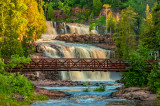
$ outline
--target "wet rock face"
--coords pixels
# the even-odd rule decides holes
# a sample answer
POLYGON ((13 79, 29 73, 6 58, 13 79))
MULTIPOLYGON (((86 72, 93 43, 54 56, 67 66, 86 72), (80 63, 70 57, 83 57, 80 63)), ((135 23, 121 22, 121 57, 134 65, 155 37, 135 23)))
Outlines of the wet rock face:
POLYGON ((122 89, 115 93, 113 95, 121 99, 137 100, 146 101, 154 101, 156 98, 156 94, 152 94, 149 90, 148 88, 141 88, 135 87, 132 87, 128 88, 122 89))

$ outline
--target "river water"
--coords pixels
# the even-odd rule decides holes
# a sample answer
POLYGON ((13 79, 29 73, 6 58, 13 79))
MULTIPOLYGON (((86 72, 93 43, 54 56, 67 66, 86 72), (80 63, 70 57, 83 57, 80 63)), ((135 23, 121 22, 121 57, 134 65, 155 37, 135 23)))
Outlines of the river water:
MULTIPOLYGON (((60 87, 41 87, 47 89, 51 89, 55 91, 62 91, 71 95, 72 96, 64 97, 66 98, 53 99, 46 101, 38 101, 30 105, 31 106, 129 106, 133 106, 137 105, 138 106, 142 104, 133 101, 129 101, 125 99, 120 99, 113 97, 109 97, 112 93, 117 91, 117 88, 121 87, 122 85, 115 82, 115 80, 119 80, 121 78, 121 74, 120 73, 112 72, 76 72, 72 71, 74 72, 61 72, 61 79, 64 80, 81 81, 85 81, 85 83, 102 83, 106 85, 106 91, 102 92, 97 92, 93 91, 93 90, 98 87, 93 84, 89 85, 86 86, 86 87, 82 86, 60 87), (83 92, 84 88, 85 90, 87 88, 91 91, 87 92, 83 92), (87 81, 92 81, 90 82, 87 81)), ((69 24, 61 24, 65 27, 61 29, 59 28, 58 28, 57 24, 52 22, 47 22, 47 27, 48 31, 46 34, 42 35, 42 40, 37 41, 37 43, 39 43, 43 49, 44 53, 43 54, 48 57, 53 58, 110 58, 110 50, 106 50, 90 45, 85 44, 69 43, 54 40, 55 37, 58 36, 58 33, 64 33, 68 32, 80 34, 87 34, 88 32, 89 27, 88 26, 69 24), (49 39, 48 41, 43 39, 49 39)), ((145 106, 144 103, 143 106, 145 106)))
POLYGON ((118 105, 116 106, 123 105, 126 101, 127 100, 123 99, 112 98, 110 97, 111 93, 118 91, 116 89, 120 87, 122 85, 112 81, 107 81, 103 82, 101 81, 95 82, 95 81, 93 82, 85 82, 88 83, 102 83, 106 85, 106 91, 102 92, 98 92, 94 91, 93 90, 98 87, 93 85, 88 85, 84 87, 85 86, 79 86, 65 87, 67 86, 61 87, 43 87, 41 88, 49 89, 53 89, 55 91, 62 91, 66 93, 71 94, 71 96, 63 98, 55 99, 56 100, 43 101, 39 101, 35 103, 34 103, 30 106, 36 106, 34 105, 43 106, 96 106, 113 105, 118 105), (89 92, 84 92, 82 91, 86 89, 89 89, 89 92))
POLYGON ((140 102, 131 101, 124 99, 119 99, 115 97, 112 97, 110 96, 112 93, 117 91, 117 88, 121 87, 123 85, 119 83, 117 83, 114 81, 88 81, 84 83, 100 83, 98 84, 104 83, 102 84, 106 85, 106 91, 102 92, 93 91, 94 89, 98 87, 98 86, 93 85, 81 86, 77 86, 65 87, 67 86, 59 87, 39 87, 42 88, 48 89, 56 91, 62 91, 68 94, 72 94, 70 96, 66 97, 62 97, 58 99, 51 99, 47 101, 38 101, 30 105, 31 106, 147 106, 154 106, 156 105, 148 104, 149 103, 145 104, 140 102), (85 89, 89 89, 89 92, 84 92, 85 89))

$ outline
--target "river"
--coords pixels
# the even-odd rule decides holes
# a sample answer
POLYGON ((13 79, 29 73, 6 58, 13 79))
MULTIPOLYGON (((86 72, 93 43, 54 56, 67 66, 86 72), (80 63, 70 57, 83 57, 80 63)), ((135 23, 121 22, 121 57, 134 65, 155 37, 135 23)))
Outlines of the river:
MULTIPOLYGON (((118 106, 139 105, 139 103, 133 101, 129 101, 125 99, 118 99, 114 97, 109 96, 114 92, 116 92, 118 88, 122 86, 121 84, 115 82, 115 80, 119 80, 121 78, 121 74, 120 73, 112 72, 81 72, 75 71, 77 72, 71 71, 73 72, 61 72, 61 78, 62 80, 83 81, 86 83, 102 83, 106 86, 106 91, 102 92, 97 92, 93 91, 93 90, 98 87, 93 84, 85 86, 75 86, 65 87, 67 86, 59 87, 42 87, 46 89, 51 89, 55 91, 62 91, 66 93, 71 94, 72 95, 64 98, 55 99, 52 99, 48 101, 38 101, 30 105, 31 106, 83 106, 118 106), (87 87, 91 91, 87 92, 83 92, 84 88, 85 90, 87 87)), ((44 50, 43 55, 52 58, 110 58, 110 50, 106 50, 101 48, 86 44, 68 43, 61 41, 54 40, 54 38, 60 34, 71 33, 84 34, 88 34, 89 32, 89 26, 78 24, 63 24, 65 23, 58 24, 55 22, 47 22, 47 26, 48 32, 43 35, 42 34, 42 39, 36 42, 36 43, 40 44, 42 49, 44 50)), ((96 33, 99 32, 95 30, 92 32, 96 33)))

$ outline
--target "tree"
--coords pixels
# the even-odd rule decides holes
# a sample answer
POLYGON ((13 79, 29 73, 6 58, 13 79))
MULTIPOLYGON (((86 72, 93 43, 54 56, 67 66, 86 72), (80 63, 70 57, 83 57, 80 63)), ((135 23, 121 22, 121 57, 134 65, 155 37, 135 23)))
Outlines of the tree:
POLYGON ((47 14, 48 18, 49 19, 53 21, 54 19, 54 12, 53 7, 52 9, 53 3, 51 1, 48 5, 48 10, 47 14))
POLYGON ((71 15, 71 7, 67 4, 69 3, 64 4, 63 2, 59 1, 59 6, 58 7, 61 11, 62 12, 67 16, 70 17, 71 15))
POLYGON ((160 1, 158 0, 157 1, 157 2, 153 8, 152 12, 153 18, 154 28, 153 29, 155 36, 154 34, 156 41, 155 43, 157 43, 156 48, 154 48, 160 50, 160 46, 159 48, 160 42, 160 1))
POLYGON ((142 29, 143 29, 141 35, 140 34, 140 39, 148 49, 156 50, 160 50, 159 46, 160 44, 159 40, 160 38, 160 17, 159 19, 160 15, 159 16, 160 12, 160 4, 158 3, 156 3, 152 10, 152 12, 149 11, 149 7, 147 4, 146 9, 146 17, 144 21, 144 25, 142 29))
POLYGON ((156 37, 153 30, 154 26, 152 13, 150 11, 148 3, 146 6, 146 17, 147 18, 143 19, 143 23, 141 27, 141 31, 140 40, 143 42, 143 46, 145 46, 150 49, 155 49, 156 47, 157 38, 156 37))
POLYGON ((24 43, 28 44, 31 43, 32 40, 40 37, 42 33, 44 33, 46 28, 45 21, 44 13, 43 12, 42 7, 40 8, 35 0, 6 0, 1 0, 0 3, 0 31, 1 29, 0 34, 1 42, 0 40, 1 45, 0 46, 1 54, 2 58, 11 58, 11 55, 15 55, 16 54, 20 56, 23 56, 25 51, 24 50, 25 47, 22 44, 22 42, 24 38, 27 38, 27 42, 24 43))
POLYGON ((105 4, 102 6, 105 7, 106 17, 106 33, 107 31, 108 25, 107 27, 108 23, 107 25, 107 21, 108 15, 107 17, 108 13, 108 9, 109 11, 110 9, 109 10, 110 6, 111 5, 105 4))
POLYGON ((93 0, 93 9, 94 15, 97 15, 98 16, 103 5, 100 0, 93 0))
POLYGON ((134 29, 136 26, 136 19, 137 15, 133 10, 131 7, 129 7, 127 8, 123 10, 122 10, 121 14, 121 18, 118 24, 118 30, 117 34, 118 32, 117 36, 114 36, 116 47, 116 53, 119 58, 128 58, 129 52, 131 52, 135 50, 136 48, 136 42, 135 40, 136 36, 134 36, 135 32, 134 33, 134 29))

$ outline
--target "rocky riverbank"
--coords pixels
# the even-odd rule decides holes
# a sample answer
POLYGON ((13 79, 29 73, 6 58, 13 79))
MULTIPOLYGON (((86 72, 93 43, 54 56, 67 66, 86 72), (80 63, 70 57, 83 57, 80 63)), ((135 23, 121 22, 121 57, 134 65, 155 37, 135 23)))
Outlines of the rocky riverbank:
POLYGON ((43 80, 39 79, 41 80, 32 81, 32 83, 36 86, 46 86, 50 87, 61 86, 83 86, 83 83, 77 82, 79 81, 74 81, 74 82, 70 80, 58 80, 56 81, 47 79, 43 80))
POLYGON ((81 43, 94 44, 96 46, 97 46, 107 49, 115 49, 115 45, 113 39, 112 40, 112 36, 111 34, 107 34, 103 36, 103 35, 98 34, 94 34, 91 36, 88 34, 81 35, 75 34, 63 34, 65 35, 60 35, 55 38, 57 40, 69 42, 73 43, 77 42, 81 43))
POLYGON ((150 88, 141 88, 135 87, 131 87, 129 88, 122 88, 116 92, 111 95, 117 97, 120 99, 136 100, 143 101, 155 101, 156 99, 156 94, 154 94, 148 89, 150 88))
POLYGON ((50 99, 56 99, 60 97, 63 97, 70 96, 70 94, 67 94, 63 92, 59 91, 58 92, 53 90, 49 90, 42 88, 35 87, 34 91, 35 89, 35 93, 39 94, 40 95, 44 95, 48 97, 50 99))

